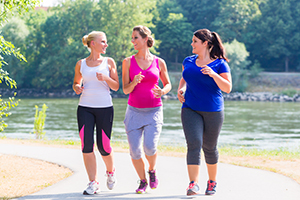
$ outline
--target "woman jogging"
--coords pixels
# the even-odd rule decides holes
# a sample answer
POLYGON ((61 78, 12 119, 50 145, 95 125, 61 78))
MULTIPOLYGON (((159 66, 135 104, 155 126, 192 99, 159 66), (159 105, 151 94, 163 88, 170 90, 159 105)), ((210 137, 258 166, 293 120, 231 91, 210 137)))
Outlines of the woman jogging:
POLYGON ((163 120, 163 113, 161 96, 167 94, 171 89, 171 85, 166 65, 164 60, 150 53, 149 48, 153 46, 154 40, 151 36, 151 32, 146 26, 137 26, 133 28, 132 37, 132 42, 134 46, 134 49, 138 51, 135 55, 124 59, 122 67, 123 87, 124 94, 129 94, 128 104, 124 122, 128 140, 132 161, 140 180, 140 184, 135 193, 145 193, 148 183, 145 171, 145 164, 142 155, 142 136, 144 136, 143 145, 146 159, 149 163, 149 167, 148 171, 150 188, 154 189, 157 188, 158 182, 156 174, 157 145, 162 128, 163 120), (158 87, 159 79, 163 82, 163 88, 158 87))
POLYGON ((110 89, 117 91, 119 86, 118 76, 115 63, 113 59, 108 57, 104 57, 100 54, 105 54, 108 45, 105 33, 98 31, 94 31, 89 34, 84 36, 82 40, 83 44, 90 50, 90 55, 86 58, 78 61, 75 67, 75 72, 73 88, 76 94, 81 94, 77 111, 77 118, 84 163, 85 165, 89 180, 88 187, 84 190, 83 194, 88 195, 99 193, 100 189, 97 179, 97 169, 96 158, 94 152, 94 128, 96 125, 96 141, 98 149, 106 166, 107 182, 108 189, 112 190, 116 182, 114 174, 115 170, 114 166, 112 149, 110 145, 110 140, 114 114, 112 100, 110 93, 110 89))
POLYGON ((182 77, 179 84, 178 91, 178 98, 182 104, 181 118, 184 132, 187 144, 187 161, 188 173, 190 181, 187 191, 187 195, 194 195, 199 193, 200 189, 198 183, 200 164, 200 155, 201 149, 203 149, 209 177, 205 194, 212 195, 216 193, 216 181, 218 157, 217 142, 220 131, 223 123, 224 115, 224 106, 222 92, 230 93, 232 87, 230 69, 227 63, 227 59, 225 55, 225 50, 219 35, 215 32, 211 32, 206 29, 200 29, 194 33, 191 44, 194 55, 187 57, 183 62, 183 68, 182 77))

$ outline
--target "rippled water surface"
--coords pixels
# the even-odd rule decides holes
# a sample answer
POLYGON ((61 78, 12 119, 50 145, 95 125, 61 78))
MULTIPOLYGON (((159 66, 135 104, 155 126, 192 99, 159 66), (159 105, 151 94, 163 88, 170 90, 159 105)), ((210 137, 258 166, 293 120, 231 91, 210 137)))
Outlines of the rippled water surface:
MULTIPOLYGON (((219 140, 219 145, 229 145, 238 147, 242 146, 251 147, 273 149, 281 147, 300 147, 300 103, 287 103, 259 102, 227 101, 225 104, 225 119, 219 140)), ((22 99, 19 106, 12 110, 12 115, 4 120, 9 125, 0 135, 4 134, 8 137, 17 138, 34 138, 33 131, 33 127, 35 111, 35 105, 39 105, 40 110, 44 102, 48 107, 45 125, 46 137, 50 139, 66 139, 79 140, 76 113, 78 99, 74 98, 72 99, 22 99)), ((185 141, 180 118, 180 110, 181 104, 174 100, 164 101, 164 125, 160 140, 160 144, 173 145, 185 145, 185 141)), ((113 140, 117 140, 126 141, 126 136, 123 121, 128 99, 113 99, 115 113, 113 129, 113 140)))

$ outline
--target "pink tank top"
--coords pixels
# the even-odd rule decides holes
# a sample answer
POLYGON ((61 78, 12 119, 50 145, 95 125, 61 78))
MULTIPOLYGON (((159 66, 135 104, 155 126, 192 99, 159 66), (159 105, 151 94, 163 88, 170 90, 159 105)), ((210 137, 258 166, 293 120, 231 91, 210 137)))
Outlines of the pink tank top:
POLYGON ((137 84, 132 92, 129 94, 128 105, 138 108, 149 108, 162 106, 162 103, 161 98, 157 98, 153 95, 152 90, 159 82, 160 69, 159 66, 159 61, 157 57, 154 57, 152 64, 145 70, 141 69, 138 65, 134 56, 131 57, 131 62, 129 71, 130 81, 134 80, 134 76, 142 72, 141 74, 145 76, 141 82, 142 83, 137 84))

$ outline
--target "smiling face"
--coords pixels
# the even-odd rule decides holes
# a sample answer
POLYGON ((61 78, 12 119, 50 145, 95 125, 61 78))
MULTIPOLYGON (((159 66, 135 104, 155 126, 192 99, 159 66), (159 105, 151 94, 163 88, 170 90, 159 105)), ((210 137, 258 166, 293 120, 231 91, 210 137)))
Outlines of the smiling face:
POLYGON ((102 54, 105 54, 106 52, 106 48, 108 47, 107 40, 105 35, 100 35, 98 36, 92 41, 91 42, 92 49, 102 54))
POLYGON ((142 38, 142 37, 139 33, 138 31, 133 31, 132 34, 132 38, 131 42, 133 43, 134 47, 135 50, 139 50, 143 48, 146 48, 147 46, 147 40, 146 38, 142 38))
POLYGON ((204 42, 198 38, 194 35, 193 36, 191 45, 193 49, 192 48, 192 53, 197 54, 199 54, 203 52, 207 49, 207 45, 208 43, 209 42, 205 41, 204 42))

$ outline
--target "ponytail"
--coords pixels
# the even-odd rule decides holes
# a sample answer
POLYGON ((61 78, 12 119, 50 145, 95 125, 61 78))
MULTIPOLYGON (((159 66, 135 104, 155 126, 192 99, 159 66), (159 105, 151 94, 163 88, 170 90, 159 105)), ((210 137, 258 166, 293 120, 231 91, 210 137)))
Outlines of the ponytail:
POLYGON ((217 58, 221 59, 220 58, 224 59, 228 62, 229 62, 228 58, 225 55, 225 49, 222 43, 221 39, 217 33, 215 32, 210 33, 212 34, 212 39, 211 39, 212 44, 212 48, 210 52, 210 57, 215 59, 217 58))

